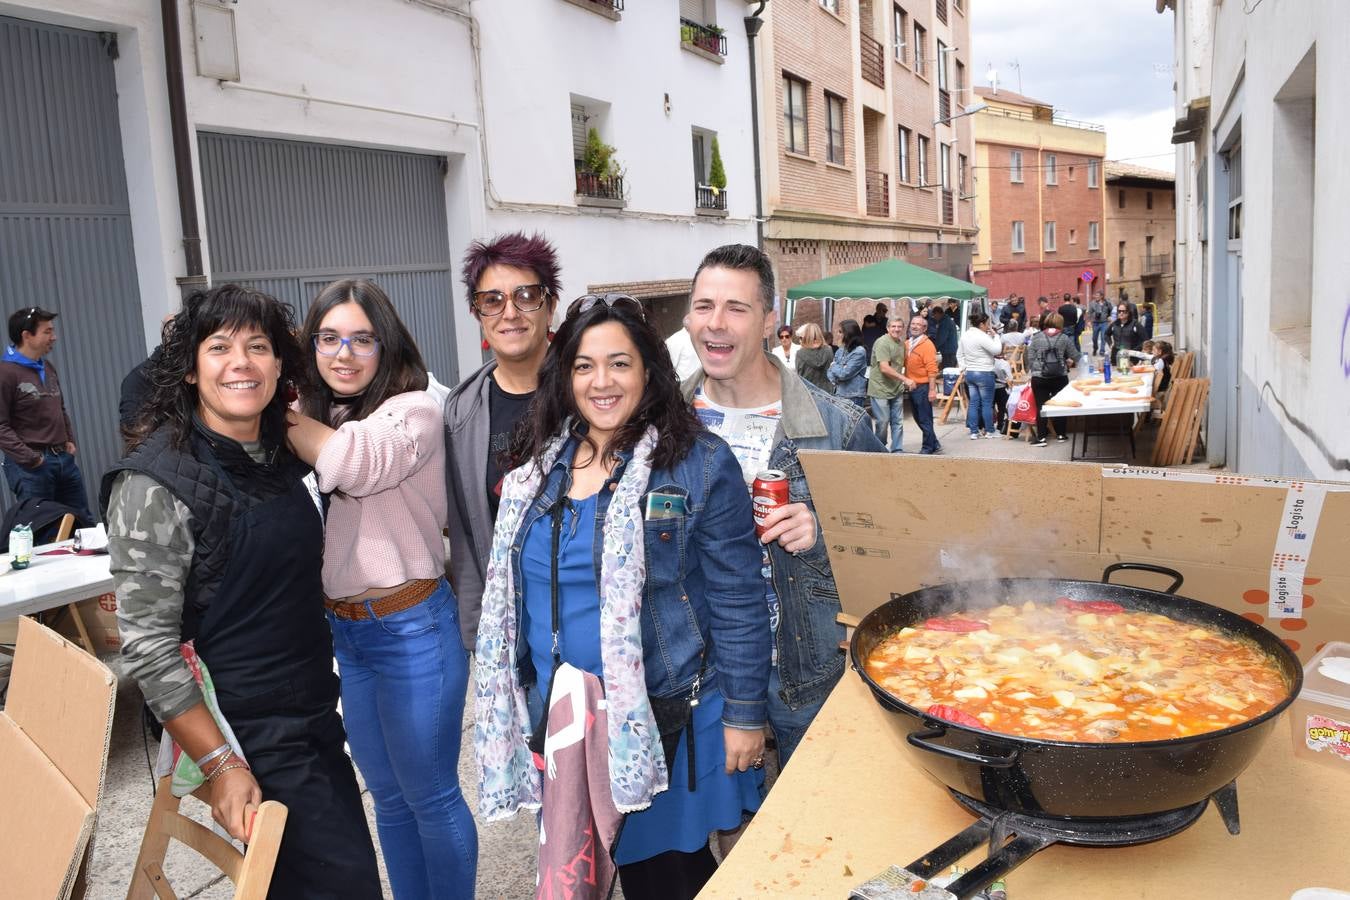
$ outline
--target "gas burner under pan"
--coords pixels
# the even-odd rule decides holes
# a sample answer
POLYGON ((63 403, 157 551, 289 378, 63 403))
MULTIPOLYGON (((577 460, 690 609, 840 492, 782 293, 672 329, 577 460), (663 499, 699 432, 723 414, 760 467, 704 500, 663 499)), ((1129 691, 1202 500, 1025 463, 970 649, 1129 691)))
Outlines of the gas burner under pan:
MULTIPOLYGON (((1206 811, 1208 799, 1184 808, 1157 814, 1103 819, 1084 819, 1040 817, 1008 812, 951 790, 952 798, 981 818, 901 871, 897 866, 857 889, 852 896, 862 898, 904 896, 918 900, 966 900, 1043 849, 1057 843, 1101 847, 1133 845, 1163 839, 1186 829, 1206 811), (987 842, 987 857, 944 888, 929 884, 920 886, 987 842)), ((1236 782, 1231 782, 1211 796, 1231 835, 1239 832, 1236 782)))

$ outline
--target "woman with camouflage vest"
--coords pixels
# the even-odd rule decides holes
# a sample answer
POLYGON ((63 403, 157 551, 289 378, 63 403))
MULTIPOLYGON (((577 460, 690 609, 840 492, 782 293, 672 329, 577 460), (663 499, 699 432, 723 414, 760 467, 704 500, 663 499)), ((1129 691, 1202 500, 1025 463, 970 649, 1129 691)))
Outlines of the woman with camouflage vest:
POLYGON ((264 799, 282 801, 290 810, 268 896, 280 898, 377 898, 382 896, 375 855, 337 707, 338 683, 332 670, 333 644, 322 601, 323 523, 315 500, 303 480, 309 470, 285 445, 286 383, 303 380, 303 364, 289 307, 264 294, 232 284, 188 296, 180 313, 165 327, 162 358, 149 371, 154 393, 127 435, 129 452, 104 478, 102 494, 125 666, 175 745, 173 792, 192 790, 211 805, 213 818, 236 839, 247 840, 253 811, 264 799))

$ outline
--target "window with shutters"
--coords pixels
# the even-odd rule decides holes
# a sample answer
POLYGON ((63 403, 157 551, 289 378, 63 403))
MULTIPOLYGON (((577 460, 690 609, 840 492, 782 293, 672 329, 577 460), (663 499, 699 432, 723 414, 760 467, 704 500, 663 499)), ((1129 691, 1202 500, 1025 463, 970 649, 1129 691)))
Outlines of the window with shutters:
POLYGON ((908 32, 908 17, 904 9, 897 5, 893 9, 894 39, 894 57, 897 62, 902 64, 906 63, 906 36, 908 32))
POLYGON ((783 87, 784 105, 785 146, 788 151, 801 154, 809 153, 807 122, 807 83, 785 74, 783 87))
POLYGON ((827 122, 827 161, 835 164, 844 165, 846 161, 844 134, 844 98, 825 92, 825 99, 827 122))
POLYGON ((897 139, 898 153, 898 173, 899 181, 907 184, 911 183, 910 158, 910 150, 911 132, 909 128, 899 127, 897 139))

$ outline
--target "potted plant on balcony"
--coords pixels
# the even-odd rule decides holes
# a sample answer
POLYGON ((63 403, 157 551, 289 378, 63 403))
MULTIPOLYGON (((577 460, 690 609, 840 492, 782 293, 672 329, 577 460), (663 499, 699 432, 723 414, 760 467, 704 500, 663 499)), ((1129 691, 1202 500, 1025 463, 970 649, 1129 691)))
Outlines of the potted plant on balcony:
POLYGON ((711 141, 711 157, 709 173, 709 185, 715 190, 715 196, 726 189, 727 181, 718 139, 715 135, 711 141))
POLYGON ((625 172, 615 157, 616 148, 603 142, 596 128, 591 127, 588 131, 583 157, 578 164, 578 192, 585 195, 615 199, 623 199, 622 179, 625 172))

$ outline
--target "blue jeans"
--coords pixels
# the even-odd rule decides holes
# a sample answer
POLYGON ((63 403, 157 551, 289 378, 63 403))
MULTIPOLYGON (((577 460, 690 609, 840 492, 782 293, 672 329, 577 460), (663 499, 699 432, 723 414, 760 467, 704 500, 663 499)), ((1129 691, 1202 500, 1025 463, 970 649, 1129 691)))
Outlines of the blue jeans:
POLYGON ((1106 338, 1108 323, 1104 322, 1092 323, 1093 354, 1098 355, 1106 346, 1106 338))
POLYGON ((378 833, 391 887, 397 900, 421 900, 425 898, 469 898, 474 895, 478 849, 475 824, 458 783, 458 765, 468 673, 467 655, 460 636, 457 601, 443 578, 431 596, 415 607, 380 618, 351 621, 328 615, 340 670, 343 714, 352 755, 374 799, 378 833))
POLYGON ((883 446, 886 444, 888 428, 890 439, 889 452, 903 452, 901 447, 903 427, 902 415, 903 403, 903 394, 890 399, 873 397, 870 398, 876 436, 883 446))
POLYGON ((995 422, 993 404, 995 385, 995 377, 992 371, 968 371, 965 377, 969 399, 967 406, 966 425, 971 434, 976 434, 981 430, 991 433, 995 432, 995 422))
POLYGON ((928 395, 928 385, 919 385, 910 394, 912 408, 915 420, 923 436, 921 454, 931 454, 940 451, 941 447, 937 439, 934 429, 933 407, 928 395))
POLYGON ((778 694, 781 687, 778 666, 771 668, 768 689, 768 719, 775 736, 780 769, 785 766, 804 736, 808 728, 828 697, 828 693, 815 702, 794 710, 788 707, 778 694))
POLYGON ((27 469, 5 455, 3 465, 7 483, 17 502, 21 503, 29 499, 42 499, 51 500, 71 508, 81 517, 90 522, 95 521, 89 510, 83 477, 74 457, 68 452, 49 449, 43 453, 43 463, 35 469, 27 469))

